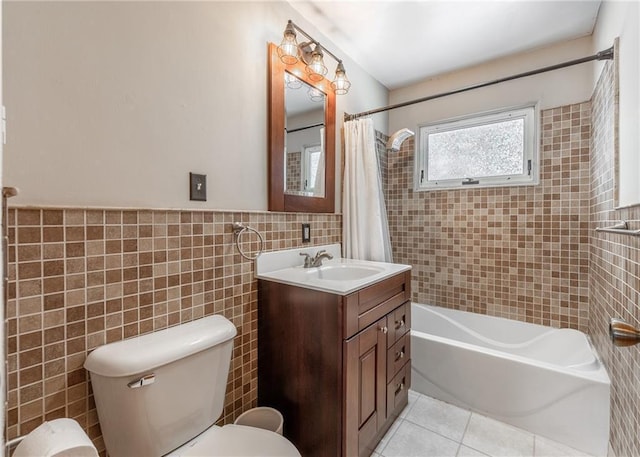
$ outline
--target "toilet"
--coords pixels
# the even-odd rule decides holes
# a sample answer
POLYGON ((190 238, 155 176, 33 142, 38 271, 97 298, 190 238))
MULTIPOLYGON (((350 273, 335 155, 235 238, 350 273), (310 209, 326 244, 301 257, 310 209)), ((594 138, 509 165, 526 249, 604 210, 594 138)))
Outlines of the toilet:
POLYGON ((234 425, 214 426, 223 411, 226 386, 236 328, 229 320, 218 314, 164 330, 99 347, 89 354, 84 366, 89 371, 99 419, 109 457, 168 456, 262 456, 301 457, 293 444, 277 433, 250 426, 234 425))

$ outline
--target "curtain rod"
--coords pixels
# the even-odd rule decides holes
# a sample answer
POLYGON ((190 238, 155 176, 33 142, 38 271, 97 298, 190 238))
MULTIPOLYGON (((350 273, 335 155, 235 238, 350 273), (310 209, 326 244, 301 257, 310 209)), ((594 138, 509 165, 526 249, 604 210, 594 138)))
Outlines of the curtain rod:
POLYGON ((457 94, 513 80, 538 74, 563 68, 596 60, 610 60, 614 58, 614 46, 593 55, 550 66, 545 67, 479 84, 473 85, 458 89, 420 98, 367 111, 354 114, 344 113, 344 121, 347 121, 374 114, 408 106, 443 97, 457 94))
POLYGON ((292 133, 308 129, 312 128, 321 127, 322 127, 326 124, 322 123, 318 123, 312 125, 301 127, 289 130, 285 128, 285 131, 288 133, 292 133))

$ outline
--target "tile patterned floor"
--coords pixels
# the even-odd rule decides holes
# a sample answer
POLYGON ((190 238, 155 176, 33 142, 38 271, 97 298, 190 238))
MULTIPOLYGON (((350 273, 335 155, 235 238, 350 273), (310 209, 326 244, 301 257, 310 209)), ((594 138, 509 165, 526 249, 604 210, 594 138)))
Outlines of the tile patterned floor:
POLYGON ((521 457, 585 457, 588 455, 579 451, 511 426, 409 390, 409 404, 375 450, 373 457, 521 457))

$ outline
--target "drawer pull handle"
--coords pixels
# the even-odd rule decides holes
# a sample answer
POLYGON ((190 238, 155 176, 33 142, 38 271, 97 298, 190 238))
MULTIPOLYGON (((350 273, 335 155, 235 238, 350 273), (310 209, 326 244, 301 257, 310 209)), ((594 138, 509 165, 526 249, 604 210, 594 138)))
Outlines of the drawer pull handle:
POLYGON ((396 358, 395 360, 397 361, 403 358, 405 354, 404 350, 402 350, 396 353, 396 358))
POLYGON ((382 326, 384 327, 380 327, 380 330, 383 334, 387 334, 388 332, 388 327, 386 326, 382 326))
POLYGON ((405 322, 404 318, 399 321, 397 321, 395 322, 396 326, 396 330, 397 330, 405 326, 405 322))
POLYGON ((396 389, 395 393, 396 397, 404 388, 404 380, 403 378, 403 382, 400 383, 396 389))

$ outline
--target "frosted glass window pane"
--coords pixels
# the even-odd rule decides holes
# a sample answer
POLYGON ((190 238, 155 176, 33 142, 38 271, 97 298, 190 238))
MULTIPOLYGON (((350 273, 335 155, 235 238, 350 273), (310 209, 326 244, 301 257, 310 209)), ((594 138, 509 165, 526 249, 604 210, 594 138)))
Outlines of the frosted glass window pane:
POLYGON ((314 187, 318 170, 318 167, 321 154, 321 151, 317 150, 319 151, 314 151, 309 154, 308 165, 309 163, 308 176, 307 189, 310 189, 314 187))
POLYGON ((518 175, 523 173, 524 135, 524 118, 458 129, 437 133, 430 133, 428 137, 428 167, 427 174, 429 180, 461 179, 468 178, 479 178, 493 176, 518 175))

